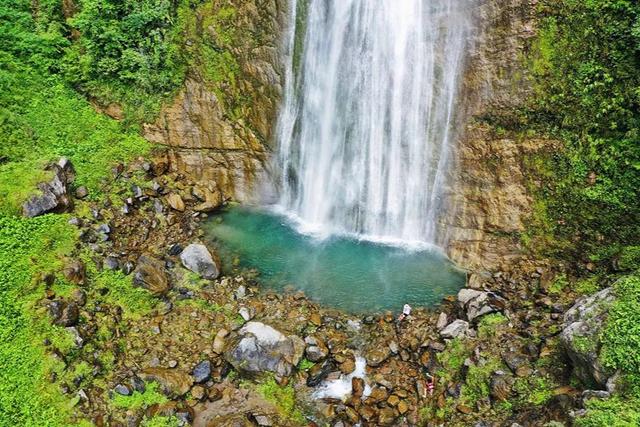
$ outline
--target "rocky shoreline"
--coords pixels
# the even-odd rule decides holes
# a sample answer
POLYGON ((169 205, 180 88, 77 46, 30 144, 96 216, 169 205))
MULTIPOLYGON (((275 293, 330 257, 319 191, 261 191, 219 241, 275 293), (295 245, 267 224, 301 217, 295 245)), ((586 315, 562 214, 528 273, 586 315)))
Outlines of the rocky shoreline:
MULTIPOLYGON (((115 167, 109 184, 111 197, 101 202, 86 202, 83 190, 75 189, 76 203, 70 223, 78 227, 80 239, 59 276, 77 286, 67 294, 57 295, 49 285, 40 303, 55 324, 65 328, 74 337, 75 347, 65 354, 48 342, 48 352, 66 365, 64 370, 81 374, 50 379, 76 401, 75 417, 90 420, 96 425, 136 426, 155 416, 173 416, 183 425, 209 426, 246 425, 273 426, 317 425, 346 426, 418 425, 535 426, 554 421, 564 423, 582 412, 582 397, 604 396, 609 392, 583 390, 571 380, 571 364, 577 365, 583 377, 596 376, 601 389, 613 373, 597 371, 593 357, 573 343, 572 328, 593 334, 599 325, 571 326, 580 321, 580 306, 570 309, 576 296, 567 291, 556 292, 554 274, 546 262, 522 261, 508 272, 470 274, 466 288, 433 309, 415 308, 408 319, 399 323, 396 312, 355 316, 315 304, 298 291, 282 294, 262 291, 256 277, 238 270, 221 272, 215 252, 204 244, 201 224, 227 202, 214 184, 203 185, 169 169, 164 155, 115 167), (112 272, 131 286, 146 289, 153 306, 142 314, 109 300, 110 282, 95 280, 104 272, 112 272), (332 381, 348 385, 343 398, 319 397, 318 390, 332 381), (363 360, 367 364, 362 376, 354 373, 363 360), (157 396, 156 400, 145 401, 144 396, 157 396)), ((71 210, 65 185, 64 204, 48 210, 71 210)), ((42 280, 51 285, 59 278, 46 276, 42 280)))

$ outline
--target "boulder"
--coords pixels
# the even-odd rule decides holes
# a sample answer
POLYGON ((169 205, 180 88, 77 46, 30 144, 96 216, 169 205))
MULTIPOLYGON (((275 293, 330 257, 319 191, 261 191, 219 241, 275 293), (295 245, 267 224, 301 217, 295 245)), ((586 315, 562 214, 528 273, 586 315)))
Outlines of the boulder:
POLYGON ((200 203, 193 208, 197 212, 203 212, 207 213, 215 211, 219 209, 223 205, 224 199, 221 192, 217 190, 213 190, 204 187, 200 188, 196 187, 193 193, 202 203, 200 203))
POLYGON ((131 389, 126 385, 122 384, 118 384, 114 387, 113 391, 118 394, 121 395, 126 396, 130 396, 132 393, 131 389))
POLYGON ((297 336, 287 336, 270 326, 263 323, 254 321, 246 324, 240 329, 238 337, 231 344, 230 349, 225 355, 226 360, 239 371, 249 374, 260 374, 270 372, 282 377, 290 376, 302 357, 304 350, 304 342, 297 336))
POLYGON ((312 336, 307 336, 305 340, 306 347, 305 352, 307 359, 313 362, 318 362, 326 358, 329 352, 328 349, 322 340, 312 336))
POLYGON ((79 321, 79 309, 77 304, 73 302, 68 303, 62 300, 57 300, 49 303, 49 313, 55 325, 67 327, 74 326, 79 321))
POLYGON ((513 380, 512 378, 501 371, 497 371, 491 376, 490 383, 490 394, 494 401, 504 401, 508 400, 511 395, 513 380))
POLYGON ((83 199, 88 196, 88 191, 87 187, 83 186, 81 186, 77 188, 75 192, 75 197, 79 199, 83 199))
POLYGON ((307 387, 316 387, 326 379, 330 373, 335 371, 336 367, 334 363, 329 358, 323 362, 315 364, 309 371, 306 383, 307 387))
POLYGON ((438 317, 437 324, 436 322, 436 327, 438 330, 442 330, 443 328, 447 326, 448 322, 448 317, 446 313, 442 312, 441 312, 438 317))
POLYGON ((211 378, 212 366, 211 362, 208 360, 204 360, 199 363, 193 368, 192 375, 194 378, 194 382, 199 384, 207 381, 211 378))
POLYGON ((86 270, 85 266, 83 262, 79 260, 72 260, 65 266, 63 270, 63 274, 66 280, 74 284, 81 285, 85 285, 86 274, 86 270))
POLYGON ((562 332, 560 338, 563 346, 573 365, 576 376, 587 384, 592 383, 604 389, 609 378, 614 375, 613 371, 604 367, 599 360, 599 354, 601 347, 600 335, 606 321, 609 308, 615 299, 613 288, 607 288, 591 296, 580 298, 571 309, 565 313, 562 332))
POLYGON ((143 287, 156 295, 161 295, 167 292, 169 288, 169 285, 163 262, 148 255, 141 255, 138 260, 134 275, 133 281, 135 285, 143 287))
POLYGON ((166 395, 179 397, 182 396, 188 392, 193 384, 193 376, 179 370, 162 368, 157 367, 144 369, 140 375, 140 377, 145 381, 155 381, 159 383, 166 395))
POLYGON ((173 193, 172 193, 167 196, 167 202, 171 208, 177 211, 182 212, 185 210, 185 206, 184 202, 182 198, 179 194, 173 193))
POLYGON ((226 336, 230 333, 225 329, 220 329, 216 334, 213 344, 213 351, 217 354, 221 354, 224 352, 225 344, 225 340, 226 336))
POLYGON ((440 333, 441 336, 446 339, 451 339, 464 336, 466 335, 469 329, 469 323, 463 320, 458 319, 454 321, 445 327, 440 333))
POLYGON ((181 261, 184 267, 198 274, 203 278, 212 280, 217 278, 220 273, 218 268, 209 250, 203 244, 190 244, 184 249, 180 255, 181 261))
POLYGON ((388 359, 391 354, 391 351, 387 345, 371 348, 366 354, 365 357, 368 365, 373 367, 377 367, 381 365, 388 359))
POLYGON ((37 186, 41 194, 34 195, 22 205, 22 210, 23 216, 30 218, 53 212, 58 213, 70 210, 73 206, 72 199, 69 194, 68 187, 69 183, 73 181, 74 173, 70 162, 63 157, 58 163, 49 165, 45 170, 52 172, 53 176, 50 181, 39 183, 37 186))
POLYGON ((505 302, 503 298, 492 292, 488 292, 476 290, 475 289, 463 288, 458 292, 458 302, 461 308, 465 311, 468 321, 471 322, 484 315, 494 312, 501 311, 505 306, 505 302))

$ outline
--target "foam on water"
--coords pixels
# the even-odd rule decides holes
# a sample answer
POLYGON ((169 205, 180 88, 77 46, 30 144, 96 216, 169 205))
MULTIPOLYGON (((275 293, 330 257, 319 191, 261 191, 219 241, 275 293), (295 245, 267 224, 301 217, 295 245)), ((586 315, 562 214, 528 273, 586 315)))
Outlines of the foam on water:
POLYGON ((278 148, 272 167, 276 180, 277 205, 296 220, 300 232, 323 236, 332 235, 355 236, 371 241, 412 246, 437 242, 439 216, 443 210, 452 150, 455 139, 458 94, 468 47, 473 31, 471 12, 474 0, 292 0, 290 12, 290 31, 285 41, 287 56, 284 98, 276 132, 278 148))
POLYGON ((319 399, 330 398, 344 400, 351 395, 352 389, 352 378, 362 378, 365 382, 365 387, 363 395, 363 398, 367 397, 371 392, 371 388, 366 379, 366 361, 364 357, 360 356, 356 356, 355 361, 355 370, 351 373, 347 375, 341 375, 339 379, 325 381, 318 386, 312 395, 313 399, 319 399))

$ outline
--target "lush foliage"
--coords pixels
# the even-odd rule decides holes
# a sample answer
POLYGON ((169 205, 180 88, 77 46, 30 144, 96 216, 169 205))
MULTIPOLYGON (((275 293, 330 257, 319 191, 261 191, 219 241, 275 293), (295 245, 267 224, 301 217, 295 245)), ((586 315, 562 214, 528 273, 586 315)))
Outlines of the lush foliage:
POLYGON ((622 374, 617 385, 619 391, 618 396, 608 400, 593 399, 587 402, 587 415, 576 420, 576 426, 587 427, 606 425, 619 426, 637 426, 640 422, 640 289, 640 277, 637 273, 621 278, 614 286, 617 299, 610 308, 608 318, 601 338, 602 342, 600 357, 604 365, 613 370, 619 370, 622 374))
POLYGON ((144 418, 141 423, 141 427, 177 427, 181 426, 180 421, 177 417, 173 416, 155 416, 151 418, 144 418))
POLYGON ((73 229, 66 223, 67 218, 63 216, 45 216, 30 220, 0 216, 0 315, 0 385, 0 425, 10 420, 12 425, 47 426, 61 425, 68 410, 65 398, 46 379, 46 374, 56 368, 55 361, 46 354, 43 342, 44 338, 49 338, 56 347, 63 349, 74 346, 64 328, 51 326, 47 317, 38 307, 36 302, 44 293, 43 284, 40 279, 43 271, 54 271, 61 267, 61 256, 72 248, 75 236, 73 229))
POLYGON ((508 319, 504 315, 500 313, 492 313, 482 317, 478 325, 478 334, 479 338, 484 339, 490 338, 495 336, 498 333, 499 327, 508 323, 508 319))
POLYGON ((50 73, 60 59, 58 53, 65 43, 52 23, 42 23, 32 16, 29 2, 18 1, 10 5, 0 4, 0 16, 8 17, 14 21, 0 20, 0 37, 2 42, 0 56, 0 214, 13 214, 19 211, 20 204, 35 187, 35 183, 45 177, 42 168, 49 161, 65 156, 71 159, 77 169, 78 177, 75 186, 86 185, 92 197, 97 197, 101 190, 101 183, 114 162, 122 161, 145 153, 149 148, 149 144, 136 134, 124 130, 120 124, 96 113, 90 105, 66 85, 60 77, 50 73))
POLYGON ((617 299, 610 309, 605 330, 602 339, 603 344, 602 355, 605 365, 631 373, 635 373, 640 376, 640 275, 630 275, 619 280, 614 287, 617 299))
POLYGON ((116 101, 147 114, 157 109, 161 100, 169 95, 182 83, 185 73, 185 64, 180 54, 180 33, 176 29, 178 3, 190 3, 167 0, 122 1, 108 0, 80 0, 78 4, 78 11, 66 22, 68 30, 80 35, 66 51, 62 62, 67 79, 86 92, 98 97, 104 103, 116 101))
POLYGON ((535 127, 565 142, 565 148, 549 158, 545 168, 546 184, 540 191, 539 198, 545 201, 544 214, 550 217, 542 224, 553 231, 556 254, 575 261, 612 261, 626 246, 637 244, 640 237, 640 89, 640 3, 627 0, 587 1, 581 0, 544 1, 540 6, 543 19, 532 66, 538 94, 520 125, 535 127))
POLYGON ((615 397, 607 400, 593 399, 587 401, 586 406, 588 410, 587 415, 576 419, 575 424, 578 427, 599 427, 603 426, 620 427, 634 427, 640 425, 640 411, 637 410, 640 406, 640 400, 615 397))

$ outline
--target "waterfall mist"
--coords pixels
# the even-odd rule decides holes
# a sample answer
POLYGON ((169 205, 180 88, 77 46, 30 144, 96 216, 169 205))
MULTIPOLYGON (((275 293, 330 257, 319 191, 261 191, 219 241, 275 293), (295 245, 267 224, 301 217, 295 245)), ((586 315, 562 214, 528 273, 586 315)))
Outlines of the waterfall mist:
POLYGON ((305 231, 327 234, 355 234, 373 240, 435 243, 437 218, 442 207, 442 198, 451 157, 457 96, 472 26, 469 0, 292 0, 290 31, 286 41, 288 60, 283 104, 277 128, 277 152, 274 168, 277 172, 277 207, 298 221, 305 231))

